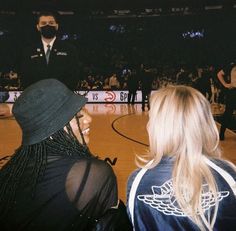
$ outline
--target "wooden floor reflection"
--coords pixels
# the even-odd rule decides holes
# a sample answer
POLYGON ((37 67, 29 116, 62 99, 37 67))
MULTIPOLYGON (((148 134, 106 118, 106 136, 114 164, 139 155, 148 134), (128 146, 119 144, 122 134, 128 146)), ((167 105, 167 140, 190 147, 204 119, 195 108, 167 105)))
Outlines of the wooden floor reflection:
MULTIPOLYGON (((113 167, 118 179, 119 197, 125 201, 126 199, 126 183, 129 175, 136 167, 134 162, 135 154, 138 154, 146 152, 148 145, 148 138, 146 130, 146 125, 148 118, 148 112, 142 112, 140 103, 133 106, 129 106, 126 104, 87 104, 86 107, 93 119, 90 132, 90 141, 89 145, 91 152, 110 163, 113 167)), ((20 138, 21 134, 20 130, 13 117, 9 118, 0 119, 0 158, 6 158, 1 160, 1 164, 5 163, 8 158, 20 144, 21 140, 20 138)), ((226 140, 220 143, 224 156, 232 161, 236 164, 236 134, 228 129, 225 134, 226 140)), ((212 106, 213 113, 222 113, 217 107, 212 106)))

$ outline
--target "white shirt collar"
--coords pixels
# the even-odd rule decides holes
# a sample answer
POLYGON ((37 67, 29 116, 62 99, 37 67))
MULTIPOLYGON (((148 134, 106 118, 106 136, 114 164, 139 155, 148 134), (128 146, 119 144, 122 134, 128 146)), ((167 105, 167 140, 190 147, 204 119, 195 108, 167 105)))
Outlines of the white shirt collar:
POLYGON ((52 48, 54 43, 56 39, 56 37, 54 37, 51 41, 50 43, 47 43, 42 39, 43 46, 45 54, 46 54, 47 49, 48 49, 47 45, 50 45, 51 49, 52 48))

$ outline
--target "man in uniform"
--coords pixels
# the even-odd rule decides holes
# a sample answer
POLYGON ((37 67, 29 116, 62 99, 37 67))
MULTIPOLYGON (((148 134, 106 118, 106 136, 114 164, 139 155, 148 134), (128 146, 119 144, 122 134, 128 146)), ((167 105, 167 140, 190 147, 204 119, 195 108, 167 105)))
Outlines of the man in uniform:
POLYGON ((226 128, 229 127, 229 124, 232 119, 233 113, 236 108, 236 60, 233 62, 221 69, 217 74, 217 76, 219 80, 225 89, 225 94, 226 98, 225 105, 225 111, 222 118, 222 124, 220 130, 220 140, 224 140, 225 136, 224 135, 226 128))
POLYGON ((55 78, 59 80, 69 87, 72 91, 76 88, 78 81, 79 70, 78 69, 78 60, 76 47, 64 41, 60 41, 57 35, 58 30, 59 26, 56 16, 51 12, 44 12, 39 15, 36 27, 41 36, 40 41, 32 46, 24 49, 22 56, 20 59, 19 72, 21 79, 21 88, 23 89, 36 82, 43 79, 50 78, 55 78))

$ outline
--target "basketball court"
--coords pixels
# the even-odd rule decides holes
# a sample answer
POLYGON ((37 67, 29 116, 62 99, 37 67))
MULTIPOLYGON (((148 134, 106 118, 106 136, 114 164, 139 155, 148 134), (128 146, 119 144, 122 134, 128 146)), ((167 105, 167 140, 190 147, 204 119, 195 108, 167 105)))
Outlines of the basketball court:
MULTIPOLYGON (((87 104, 86 108, 91 115, 93 120, 90 129, 90 141, 89 146, 92 153, 112 165, 117 177, 119 190, 119 197, 126 202, 126 184, 129 174, 136 168, 134 160, 136 154, 140 154, 146 152, 148 145, 148 136, 146 130, 146 126, 148 119, 148 112, 141 112, 141 104, 136 104, 132 106, 125 104, 87 104)), ((19 127, 13 117, 0 118, 0 167, 8 160, 16 148, 20 145, 21 139, 21 132, 19 127)), ((232 161, 236 164, 236 133, 227 129, 225 135, 225 140, 220 143, 224 157, 232 161)), ((218 115, 223 112, 216 106, 212 106, 212 110, 213 114, 218 115)), ((219 127, 218 122, 217 125, 219 127)))

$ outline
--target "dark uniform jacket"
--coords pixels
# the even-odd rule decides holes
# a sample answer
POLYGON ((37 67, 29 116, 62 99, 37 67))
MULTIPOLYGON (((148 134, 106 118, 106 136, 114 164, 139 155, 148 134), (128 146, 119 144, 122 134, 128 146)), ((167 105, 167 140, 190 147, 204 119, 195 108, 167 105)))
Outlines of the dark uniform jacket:
POLYGON ((59 80, 73 90, 76 88, 79 78, 78 58, 76 49, 73 45, 66 42, 56 39, 51 50, 49 59, 49 63, 47 64, 44 50, 43 45, 41 39, 38 43, 23 50, 22 55, 20 59, 19 70, 21 81, 21 86, 23 89, 31 84, 43 79, 50 78, 54 78, 59 80))

